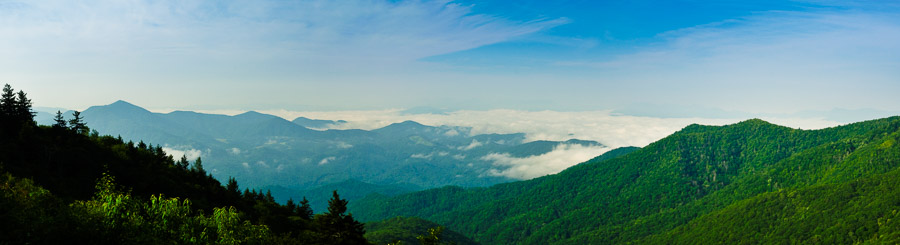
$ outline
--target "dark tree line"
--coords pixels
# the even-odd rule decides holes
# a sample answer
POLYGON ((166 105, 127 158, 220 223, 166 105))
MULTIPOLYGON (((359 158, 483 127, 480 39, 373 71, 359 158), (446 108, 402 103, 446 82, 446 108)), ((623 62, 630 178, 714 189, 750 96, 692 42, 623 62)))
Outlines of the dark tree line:
POLYGON ((284 205, 277 203, 269 191, 245 189, 241 192, 237 181, 231 177, 224 186, 207 172, 200 157, 191 163, 185 156, 176 160, 162 150, 162 146, 143 143, 126 142, 120 137, 102 136, 90 132, 79 112, 74 112, 72 120, 64 120, 61 111, 57 113, 54 126, 38 126, 34 121, 31 102, 22 91, 14 93, 10 85, 5 85, 0 103, 0 175, 7 176, 0 179, 0 244, 25 242, 36 244, 81 241, 97 244, 143 243, 312 244, 365 244, 363 225, 345 213, 347 202, 334 193, 327 212, 315 215, 305 198, 297 204, 291 199, 284 205), (100 191, 98 185, 112 186, 110 177, 114 177, 115 191, 100 191))
POLYGON ((5 84, 2 94, 0 97, 0 124, 6 129, 24 124, 35 124, 33 119, 35 114, 31 109, 32 101, 27 98, 27 94, 21 90, 16 93, 9 84, 5 84))

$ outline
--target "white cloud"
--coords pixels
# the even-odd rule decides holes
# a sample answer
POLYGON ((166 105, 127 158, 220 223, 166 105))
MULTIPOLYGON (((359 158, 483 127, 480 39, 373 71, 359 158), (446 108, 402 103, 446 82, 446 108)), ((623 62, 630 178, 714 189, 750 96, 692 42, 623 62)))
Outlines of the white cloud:
POLYGON ((426 154, 422 153, 417 153, 412 155, 411 154, 410 158, 425 159, 431 159, 433 155, 433 153, 426 154))
POLYGON ((337 142, 336 147, 342 149, 346 149, 351 148, 354 146, 345 142, 337 142))
POLYGON ((529 179, 542 176, 549 174, 554 174, 574 165, 588 160, 601 154, 611 149, 607 147, 589 146, 584 146, 576 144, 563 144, 559 145, 550 152, 540 155, 521 158, 512 157, 507 153, 493 153, 482 157, 482 160, 491 161, 497 169, 491 169, 489 173, 496 176, 504 176, 517 179, 529 179))
POLYGON ((232 148, 228 150, 230 154, 237 155, 239 155, 241 152, 242 151, 238 148, 232 148))
POLYGON ((163 150, 177 160, 184 156, 189 160, 193 160, 196 159, 202 155, 202 151, 197 149, 180 147, 174 147, 174 148, 166 146, 167 147, 162 147, 163 150))
POLYGON ((453 129, 447 131, 443 134, 446 136, 451 136, 449 137, 458 136, 459 134, 459 132, 457 130, 453 129))
MULTIPOLYGON (((593 111, 571 112, 547 111, 495 110, 482 111, 466 110, 449 112, 444 115, 429 114, 407 115, 399 113, 403 110, 382 110, 378 111, 295 112, 278 115, 287 118, 295 114, 303 114, 330 120, 347 120, 348 123, 336 126, 335 129, 361 129, 370 130, 411 119, 426 125, 447 125, 471 127, 471 135, 495 133, 525 133, 528 141, 541 140, 563 141, 574 138, 585 140, 594 140, 611 147, 634 146, 642 147, 673 133, 690 124, 696 123, 708 125, 724 125, 738 122, 751 118, 721 119, 695 118, 660 118, 616 115, 609 111, 593 111)), ((815 129, 839 125, 840 123, 820 118, 801 118, 785 116, 783 117, 761 117, 774 123, 794 128, 815 129)), ((484 142, 471 142, 473 143, 460 149, 478 146, 484 142)))
POLYGON ((322 159, 318 164, 319 165, 324 165, 334 161, 335 159, 336 161, 336 157, 332 156, 333 157, 327 157, 322 159))
POLYGON ((458 147, 459 150, 465 150, 467 151, 478 147, 483 145, 483 143, 473 139, 471 143, 469 145, 463 146, 458 147))

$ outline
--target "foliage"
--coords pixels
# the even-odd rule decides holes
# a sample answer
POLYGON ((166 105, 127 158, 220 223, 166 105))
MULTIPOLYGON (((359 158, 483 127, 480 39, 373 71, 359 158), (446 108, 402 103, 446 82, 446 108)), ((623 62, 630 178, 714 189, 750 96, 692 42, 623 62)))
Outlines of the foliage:
POLYGON ((433 241, 437 241, 441 244, 453 244, 464 245, 477 244, 473 240, 433 222, 414 217, 396 217, 384 220, 366 223, 366 239, 376 244, 387 244, 391 243, 410 244, 421 244, 419 237, 433 241), (441 227, 439 232, 437 227, 441 227))
POLYGON ((655 234, 661 234, 686 224, 696 218, 762 194, 825 184, 838 184, 891 171, 900 166, 900 146, 894 143, 900 140, 900 116, 819 130, 799 130, 773 125, 757 119, 720 127, 693 125, 639 150, 617 157, 602 157, 572 167, 558 174, 527 181, 496 185, 492 187, 464 189, 456 187, 441 188, 392 197, 374 197, 355 202, 351 209, 360 214, 361 220, 374 220, 397 216, 414 216, 436 221, 486 244, 573 244, 597 244, 634 242, 655 234))

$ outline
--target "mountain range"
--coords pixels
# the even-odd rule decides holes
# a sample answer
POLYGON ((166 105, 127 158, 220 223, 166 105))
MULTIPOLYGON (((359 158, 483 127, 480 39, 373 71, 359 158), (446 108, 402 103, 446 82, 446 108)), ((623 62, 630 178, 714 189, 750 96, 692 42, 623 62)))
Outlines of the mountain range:
MULTIPOLYGON (((549 141, 527 142, 524 134, 493 134, 471 135, 471 128, 450 126, 428 126, 412 121, 396 123, 374 130, 312 130, 347 122, 340 120, 319 120, 299 117, 292 122, 279 117, 251 111, 234 116, 198 113, 189 111, 175 111, 168 113, 155 113, 124 101, 118 101, 109 105, 91 107, 81 113, 90 129, 129 140, 161 145, 169 152, 184 153, 192 162, 197 155, 202 157, 205 168, 220 181, 232 176, 247 187, 271 189, 277 200, 284 201, 290 198, 298 200, 305 196, 311 201, 313 208, 324 208, 330 192, 323 189, 338 188, 352 201, 372 193, 392 195, 418 190, 449 185, 468 187, 478 187, 519 180, 495 173, 510 167, 496 164, 486 155, 501 154, 514 158, 523 158, 548 153, 558 147, 576 145, 603 148, 601 144, 595 141, 571 140, 563 142, 549 141)), ((39 124, 51 124, 45 112, 37 117, 39 124)))
POLYGON ((380 220, 396 216, 419 217, 444 225, 483 244, 597 244, 630 243, 646 244, 747 243, 896 243, 900 237, 900 226, 897 221, 900 199, 897 183, 900 169, 900 116, 817 130, 798 130, 755 119, 724 126, 691 125, 643 148, 621 148, 553 175, 517 182, 499 184, 485 188, 444 187, 394 196, 370 196, 351 204, 350 209, 360 220, 380 220))

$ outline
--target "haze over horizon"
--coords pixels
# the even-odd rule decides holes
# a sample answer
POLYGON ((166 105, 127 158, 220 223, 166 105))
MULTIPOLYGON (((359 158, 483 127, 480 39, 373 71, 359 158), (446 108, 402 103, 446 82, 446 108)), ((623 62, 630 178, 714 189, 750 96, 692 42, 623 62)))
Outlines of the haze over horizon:
MULTIPOLYGON (((303 112, 389 111, 422 108, 444 111, 597 112, 655 118, 745 119, 754 117, 793 118, 841 123, 894 115, 900 113, 900 81, 900 17, 898 4, 875 1, 761 1, 746 2, 658 1, 601 2, 593 1, 426 1, 347 0, 339 1, 202 1, 187 3, 179 1, 97 1, 77 3, 66 1, 12 1, 0 2, 0 72, 0 80, 28 92, 38 106, 81 109, 122 99, 155 111, 169 110, 303 112)), ((796 127, 817 127, 808 122, 796 127)))

